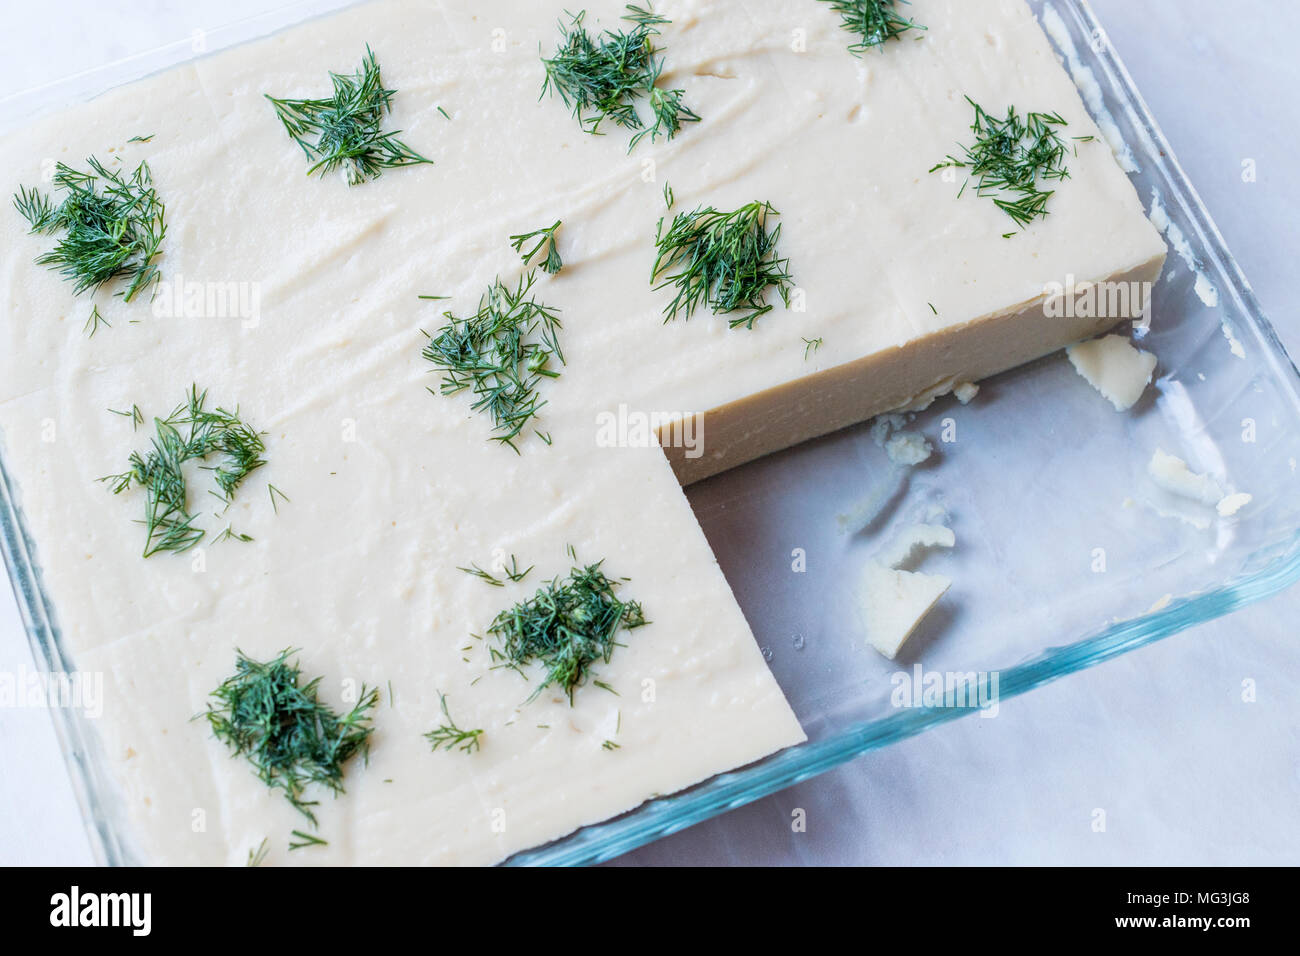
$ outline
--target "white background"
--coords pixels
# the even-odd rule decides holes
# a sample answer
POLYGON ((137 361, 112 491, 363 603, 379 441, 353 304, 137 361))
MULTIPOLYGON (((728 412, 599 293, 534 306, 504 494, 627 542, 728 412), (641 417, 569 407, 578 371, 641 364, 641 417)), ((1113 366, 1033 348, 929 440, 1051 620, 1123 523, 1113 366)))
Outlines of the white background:
MULTIPOLYGON (((967 719, 944 726, 626 856, 621 863, 790 864, 961 864, 982 863, 1153 864, 1300 863, 1300 588, 1272 600, 1007 702, 996 720, 967 719), (800 807, 807 813, 807 833, 791 833, 791 812, 800 807), (1242 681, 1255 681, 1257 702, 1242 701, 1242 681), (1093 832, 1094 810, 1106 811, 1106 832, 1093 832)), ((1300 212, 1300 79, 1294 42, 1300 31, 1300 3, 1275 0, 1093 0, 1093 6, 1292 354, 1300 356, 1300 295, 1295 288, 1300 212), (1258 181, 1242 182, 1242 162, 1255 160, 1258 181)), ((5 4, 5 57, 0 62, 0 98, 256 12, 261 5, 247 0, 111 3, 94 0, 5 4)), ((0 864, 74 864, 91 862, 89 847, 46 711, 0 710, 0 864)), ((11 594, 0 584, 0 672, 34 667, 11 594)))

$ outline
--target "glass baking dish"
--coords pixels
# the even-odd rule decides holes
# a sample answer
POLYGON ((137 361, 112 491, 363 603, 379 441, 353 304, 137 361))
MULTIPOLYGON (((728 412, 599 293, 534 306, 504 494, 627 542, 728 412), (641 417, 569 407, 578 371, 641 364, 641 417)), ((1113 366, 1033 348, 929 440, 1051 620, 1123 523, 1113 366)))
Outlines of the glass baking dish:
MULTIPOLYGON (((908 427, 932 441, 937 455, 915 470, 895 467, 864 424, 766 458, 687 488, 688 496, 771 667, 807 732, 808 742, 511 859, 518 865, 597 863, 825 771, 856 756, 974 711, 988 717, 1018 694, 1259 600, 1300 580, 1300 502, 1291 491, 1300 454, 1300 376, 1260 310, 1243 276, 1085 0, 1030 0, 1146 202, 1157 202, 1169 222, 1170 260, 1153 294, 1150 322, 1134 334, 1159 360, 1156 383, 1132 412, 1116 413, 1058 354, 988 380, 969 406, 947 397, 912 417, 908 427), (958 546, 924 565, 953 578, 954 586, 894 663, 866 648, 854 596, 863 563, 901 528, 941 512, 957 534, 958 546), (1231 518, 1169 499, 1147 476, 1147 463, 1157 447, 1186 459, 1194 470, 1211 474, 1225 490, 1249 492, 1254 499, 1231 518), (984 675, 996 698, 933 704, 906 693, 932 676, 984 675), (798 554, 806 555, 806 571, 794 572, 798 554)), ((229 47, 346 5, 348 0, 308 0, 0 101, 0 130, 207 52, 229 47)), ((106 864, 137 863, 93 726, 75 708, 51 711, 97 859, 106 864)), ((54 672, 74 669, 41 583, 38 549, 25 530, 17 494, 0 453, 0 541, 37 666, 54 672)))

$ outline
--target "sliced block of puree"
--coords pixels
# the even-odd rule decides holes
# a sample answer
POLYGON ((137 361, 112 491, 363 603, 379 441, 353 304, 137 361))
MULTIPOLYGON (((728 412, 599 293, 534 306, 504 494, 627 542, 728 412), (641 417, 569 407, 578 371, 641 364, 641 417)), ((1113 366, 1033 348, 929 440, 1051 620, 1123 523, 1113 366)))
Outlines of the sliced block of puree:
MULTIPOLYGON (((803 740, 678 485, 1053 351, 1124 318, 1045 318, 1042 303, 1048 283, 1154 279, 1165 249, 1103 141, 1080 142, 1043 218, 1021 231, 988 200, 929 169, 969 136, 969 96, 991 110, 1059 111, 1069 138, 1098 132, 1022 0, 915 0, 908 12, 928 27, 857 59, 830 6, 805 0, 661 0, 667 88, 680 88, 703 121, 628 153, 626 135, 587 136, 557 99, 541 98, 538 50, 553 51, 563 4, 492 0, 472 4, 379 0, 124 87, 3 137, 0 186, 38 185, 49 160, 149 162, 169 219, 161 267, 174 305, 96 297, 110 328, 83 333, 92 300, 32 261, 49 246, 12 213, 1 216, 0 431, 63 636, 77 669, 104 675, 102 736, 142 859, 162 863, 240 863, 266 837, 274 863, 490 863, 803 740), (345 794, 318 807, 323 846, 286 853, 287 833, 306 821, 191 718, 233 668, 236 647, 263 661, 290 645, 333 705, 362 683, 383 688, 369 765, 349 764, 345 794), (466 315, 495 276, 517 278, 522 267, 506 238, 560 220, 565 270, 538 283, 538 299, 562 311, 563 376, 541 386, 543 440, 526 433, 517 453, 489 441, 490 423, 462 396, 443 397, 421 350, 445 306, 466 315), (206 516, 202 550, 142 559, 138 495, 114 497, 95 479, 119 470, 149 434, 107 408, 166 414, 194 382, 266 433, 268 461, 222 519, 206 516), (679 210, 768 200, 777 211, 798 294, 744 331, 707 312, 664 324, 670 292, 648 283, 667 183, 679 210), (620 595, 641 602, 648 620, 594 674, 617 693, 586 684, 570 702, 551 689, 528 703, 537 678, 494 667, 481 635, 496 614, 571 566, 566 547, 627 581, 620 595), (262 95, 319 96, 328 70, 351 70, 369 42, 395 95, 391 127, 434 164, 392 171, 360 187, 312 176, 262 95), (702 450, 604 446, 599 422, 622 411, 700 415, 702 450), (485 730, 478 753, 432 753, 422 735, 440 723, 439 691, 461 725, 485 730), (190 316, 181 284, 239 283, 241 309, 190 316), (497 589, 456 569, 505 554, 537 568, 524 582, 497 589), (252 542, 213 541, 228 523, 252 542), (288 495, 273 513, 264 483, 288 495)), ((588 24, 615 27, 621 4, 591 0, 588 24)))

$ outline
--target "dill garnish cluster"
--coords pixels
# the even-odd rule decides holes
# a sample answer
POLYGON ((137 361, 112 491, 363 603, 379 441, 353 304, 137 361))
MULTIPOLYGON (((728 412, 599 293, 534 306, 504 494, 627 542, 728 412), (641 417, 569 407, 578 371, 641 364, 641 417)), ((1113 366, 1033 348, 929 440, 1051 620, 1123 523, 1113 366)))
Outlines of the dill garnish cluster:
POLYGON ((537 302, 532 293, 537 273, 529 272, 514 288, 506 285, 498 276, 481 298, 476 313, 462 319, 449 311, 444 313, 447 323, 430 341, 421 354, 443 374, 438 393, 449 396, 468 389, 475 396, 471 408, 490 415, 493 425, 492 439, 519 451, 515 442, 529 421, 535 418, 546 402, 539 397, 538 386, 545 379, 559 377, 560 372, 552 367, 552 361, 565 364, 558 337, 561 326, 557 311, 537 302))
MULTIPOLYGON (((344 765, 356 754, 368 759, 370 735, 373 731, 370 712, 378 701, 378 690, 362 687, 357 703, 343 716, 318 699, 320 677, 300 686, 300 668, 288 659, 298 652, 291 647, 269 662, 258 662, 237 651, 236 672, 209 695, 218 703, 210 703, 205 714, 215 737, 227 745, 235 756, 245 756, 259 778, 270 787, 282 790, 289 802, 315 825, 317 821, 312 808, 319 802, 304 800, 306 788, 313 783, 324 786, 336 795, 343 792, 344 765)), ((323 841, 295 831, 295 835, 306 839, 304 845, 323 841)))
POLYGON ((454 748, 466 753, 472 753, 481 748, 480 739, 484 733, 482 729, 464 730, 458 727, 448 710, 446 695, 438 692, 442 712, 446 722, 423 736, 430 741, 434 752, 441 748, 449 751, 454 748))
MULTIPOLYGON (((951 155, 930 169, 931 173, 944 168, 964 168, 975 179, 977 195, 989 198, 1022 229, 1037 219, 1048 216, 1047 203, 1055 191, 1040 188, 1040 182, 1064 180, 1069 177, 1066 161, 1067 147, 1056 130, 1068 124, 1058 113, 1029 112, 1022 117, 1012 105, 1008 107, 1006 117, 998 120, 967 96, 967 101, 976 113, 971 129, 975 136, 974 144, 961 147, 964 157, 959 159, 951 155)), ((1075 142, 1088 141, 1092 137, 1077 137, 1075 142)), ((965 190, 969 178, 958 195, 965 190)))
MULTIPOLYGON (((183 466, 186 462, 219 456, 219 462, 204 469, 211 471, 218 490, 211 493, 229 506, 242 482, 253 471, 265 464, 263 435, 243 422, 236 411, 206 408, 207 393, 192 385, 186 400, 165 418, 155 419, 155 433, 148 453, 132 452, 127 471, 100 479, 109 484, 115 495, 135 486, 146 490, 145 513, 146 541, 143 556, 147 558, 161 551, 182 552, 194 547, 206 532, 195 525, 198 515, 191 507, 183 466)), ((134 425, 141 419, 135 406, 130 413, 134 425)), ((247 536, 230 534, 221 536, 250 540, 247 536)))
POLYGON ((561 42, 553 57, 542 59, 546 72, 541 95, 556 91, 586 132, 597 135, 604 121, 634 131, 629 151, 648 135, 653 143, 662 135, 670 141, 680 130, 683 123, 699 121, 700 117, 682 103, 683 89, 666 90, 657 86, 665 63, 653 41, 660 33, 658 27, 672 22, 636 5, 629 5, 623 19, 633 24, 630 30, 606 30, 593 37, 584 26, 585 11, 569 15, 569 23, 560 22, 561 42), (648 126, 637 110, 637 102, 648 98, 654 124, 648 126))
POLYGON ((556 578, 537 590, 534 596, 498 614, 486 631, 497 639, 499 646, 491 648, 492 659, 501 665, 519 670, 536 661, 545 668, 545 678, 528 699, 533 699, 550 685, 560 686, 572 702, 575 689, 587 681, 592 665, 600 661, 608 663, 615 647, 620 646, 615 637, 620 630, 637 628, 647 623, 639 602, 619 600, 615 590, 625 581, 608 578, 601 569, 603 561, 580 568, 575 566, 564 579, 556 578))
POLYGON ((432 162, 396 138, 400 130, 383 132, 383 117, 391 110, 391 100, 396 91, 383 86, 379 64, 368 44, 361 66, 354 74, 329 73, 334 90, 330 97, 318 99, 280 99, 267 95, 286 130, 302 149, 311 163, 307 174, 328 173, 343 167, 349 186, 380 177, 382 170, 432 162))
POLYGON ((107 168, 92 155, 87 161, 90 172, 78 171, 58 162, 52 182, 55 189, 64 192, 58 205, 41 190, 21 187, 12 200, 16 209, 27 221, 33 234, 63 233, 52 250, 35 259, 37 264, 50 266, 74 284, 74 295, 90 289, 92 294, 114 279, 130 277, 126 288, 119 293, 127 303, 161 275, 154 262, 165 236, 164 205, 157 194, 148 164, 142 161, 129 176, 107 168))
POLYGON ((844 29, 861 37, 848 47, 853 55, 861 55, 874 47, 883 47, 887 41, 898 38, 910 29, 926 30, 925 27, 902 15, 897 8, 899 2, 907 4, 909 0, 822 0, 841 16, 841 24, 844 29))
POLYGON ((665 273, 655 290, 674 285, 678 293, 665 309, 665 321, 673 320, 680 314, 688 319, 698 306, 707 305, 716 314, 745 313, 728 321, 731 328, 752 328, 755 321, 773 308, 766 300, 768 288, 775 286, 787 308, 793 284, 788 259, 776 257, 776 248, 781 232, 780 223, 771 229, 767 220, 780 214, 768 203, 755 201, 729 213, 709 207, 676 214, 666 231, 663 218, 658 223, 656 241, 658 252, 650 278, 653 284, 665 273))
POLYGON ((547 249, 546 257, 541 267, 546 274, 555 275, 561 271, 563 264, 557 245, 556 234, 563 221, 558 221, 549 227, 526 233, 510 236, 512 248, 520 254, 525 266, 531 265, 531 261, 543 248, 547 249), (534 238, 538 241, 529 250, 524 251, 523 246, 534 238))

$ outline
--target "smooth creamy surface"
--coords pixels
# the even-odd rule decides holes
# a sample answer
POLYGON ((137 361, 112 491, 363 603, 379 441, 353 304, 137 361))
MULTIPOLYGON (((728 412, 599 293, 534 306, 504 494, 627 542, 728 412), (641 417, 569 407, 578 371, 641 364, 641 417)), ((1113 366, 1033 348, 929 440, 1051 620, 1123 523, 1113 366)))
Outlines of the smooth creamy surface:
MULTIPOLYGON (((257 284, 261 318, 163 318, 102 293, 95 300, 113 328, 82 333, 92 300, 32 261, 52 240, 27 236, 17 215, 1 215, 0 430, 64 636, 80 669, 106 672, 105 736, 146 858, 166 862, 239 862, 265 836, 276 862, 490 862, 799 741, 803 734, 766 667, 660 450, 596 447, 598 411, 713 412, 734 452, 704 444, 713 469, 922 393, 979 377, 1098 330, 1045 319, 1037 306, 1046 283, 1157 271, 1165 249, 1104 143, 1081 144, 1046 219, 1008 241, 1009 220, 992 205, 925 171, 969 135, 968 95, 990 107, 1061 111, 1075 136, 1097 132, 1022 0, 917 0, 911 10, 930 30, 855 60, 830 8, 815 2, 662 1, 668 74, 702 118, 673 141, 626 152, 627 135, 585 136, 557 99, 539 99, 538 47, 554 49, 560 5, 512 0, 460 4, 383 0, 147 80, 3 138, 0 187, 36 184, 51 157, 82 168, 86 156, 149 162, 169 216, 163 279, 257 284), (304 821, 190 718, 233 667, 235 645, 260 658, 291 644, 336 703, 346 680, 393 686, 397 703, 380 707, 370 767, 351 766, 345 795, 320 809, 327 848, 285 854, 286 833, 304 821), (562 219, 563 274, 540 278, 539 299, 563 310, 564 377, 542 386, 552 447, 528 439, 519 455, 488 443, 489 424, 461 398, 431 397, 436 380, 419 351, 447 305, 464 315, 497 273, 513 281, 522 268, 505 237, 562 219), (170 412, 194 381, 268 433, 268 467, 253 474, 226 518, 208 518, 202 571, 190 555, 141 558, 140 498, 112 496, 94 479, 118 470, 148 436, 105 408, 170 412), (782 214, 782 244, 808 308, 770 313, 749 333, 705 313, 664 326, 660 314, 671 294, 648 285, 665 181, 682 209, 769 199, 782 214), (496 669, 469 635, 545 578, 568 570, 564 546, 622 576, 650 619, 599 673, 620 695, 585 687, 572 707, 550 695, 523 706, 533 684, 496 669), (392 127, 437 165, 391 171, 362 187, 313 178, 261 95, 316 96, 327 90, 326 70, 353 70, 369 42, 396 90, 392 127), (436 689, 444 691, 459 722, 488 731, 480 754, 430 753, 421 734, 440 722, 436 689), (511 552, 538 571, 504 592, 454 569, 511 552), (229 520, 254 543, 212 543, 229 520), (853 394, 820 405, 809 397, 825 384, 853 394), (293 499, 272 515, 267 481, 293 499), (451 296, 451 303, 419 302, 418 292, 451 296), (804 337, 824 340, 805 361, 804 337)), ((590 3, 589 23, 613 26, 622 4, 590 3)))

